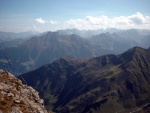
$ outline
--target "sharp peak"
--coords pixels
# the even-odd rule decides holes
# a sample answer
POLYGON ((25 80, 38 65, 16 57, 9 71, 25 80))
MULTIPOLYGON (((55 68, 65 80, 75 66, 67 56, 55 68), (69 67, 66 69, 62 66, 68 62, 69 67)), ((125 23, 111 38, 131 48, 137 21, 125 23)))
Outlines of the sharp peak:
POLYGON ((148 50, 140 47, 134 47, 130 49, 123 53, 117 56, 120 56, 124 59, 129 59, 134 57, 135 56, 144 55, 147 51, 148 53, 148 50))
POLYGON ((126 51, 127 52, 138 52, 139 51, 140 52, 142 50, 147 50, 141 47, 136 46, 126 51))

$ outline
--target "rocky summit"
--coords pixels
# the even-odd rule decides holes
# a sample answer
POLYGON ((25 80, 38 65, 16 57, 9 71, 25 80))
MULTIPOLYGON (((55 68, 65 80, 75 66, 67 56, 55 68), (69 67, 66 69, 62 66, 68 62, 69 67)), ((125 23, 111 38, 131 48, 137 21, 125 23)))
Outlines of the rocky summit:
POLYGON ((21 81, 8 72, 1 70, 0 71, 0 113, 48 113, 44 107, 43 103, 44 103, 43 99, 40 99, 37 91, 35 91, 32 87, 25 85, 23 85, 21 81))

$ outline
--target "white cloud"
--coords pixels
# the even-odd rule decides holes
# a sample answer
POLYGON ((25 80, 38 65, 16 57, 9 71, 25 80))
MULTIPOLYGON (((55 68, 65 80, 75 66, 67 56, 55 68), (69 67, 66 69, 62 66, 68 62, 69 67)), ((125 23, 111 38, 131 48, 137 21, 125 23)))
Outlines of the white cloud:
POLYGON ((56 21, 51 20, 49 21, 41 19, 43 18, 38 18, 34 20, 37 21, 35 22, 42 24, 48 23, 51 24, 58 24, 58 22, 56 21))
POLYGON ((107 16, 100 16, 98 17, 88 16, 84 19, 73 19, 65 21, 66 28, 67 27, 71 28, 84 29, 102 29, 100 28, 104 29, 112 27, 114 28, 123 29, 137 28, 142 29, 150 29, 150 18, 149 16, 145 16, 138 12, 134 14, 129 16, 121 16, 110 18, 107 16))
POLYGON ((58 22, 56 21, 51 20, 48 22, 46 23, 54 24, 58 24, 58 22))
POLYGON ((103 16, 97 17, 87 16, 86 19, 86 21, 90 22, 94 25, 98 25, 102 23, 105 24, 109 23, 107 22, 109 21, 107 16, 103 16))
POLYGON ((132 20, 130 21, 136 24, 140 24, 144 23, 146 17, 144 17, 141 13, 137 12, 137 13, 128 17, 129 20, 132 20))
POLYGON ((68 20, 63 23, 64 25, 63 26, 67 28, 75 28, 80 29, 87 28, 87 30, 90 26, 88 22, 87 23, 86 19, 77 19, 75 20, 72 19, 68 20))
POLYGON ((49 24, 48 30, 56 30, 63 29, 74 28, 82 30, 86 30, 103 29, 110 28, 127 29, 135 28, 138 29, 150 29, 150 16, 145 16, 143 15, 139 12, 136 13, 132 15, 126 16, 118 16, 110 18, 111 17, 106 16, 102 15, 104 16, 86 16, 85 18, 73 19, 66 20, 62 22, 55 21, 53 20, 47 21, 40 18, 36 19, 36 22, 43 23, 44 23, 48 26, 49 24))
POLYGON ((44 24, 45 22, 42 18, 38 18, 34 20, 38 23, 44 24))

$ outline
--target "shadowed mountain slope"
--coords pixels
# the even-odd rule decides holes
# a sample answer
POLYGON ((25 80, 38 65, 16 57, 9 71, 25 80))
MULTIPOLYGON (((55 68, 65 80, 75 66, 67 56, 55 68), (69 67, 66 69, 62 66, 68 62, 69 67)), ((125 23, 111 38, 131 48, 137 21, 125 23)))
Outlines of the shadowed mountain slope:
POLYGON ((150 51, 137 47, 133 47, 135 48, 130 49, 124 53, 119 55, 108 55, 82 60, 84 59, 66 58, 62 58, 51 63, 43 66, 34 71, 21 75, 26 80, 27 84, 31 86, 40 92, 40 96, 45 100, 45 105, 48 110, 52 110, 57 113, 116 113, 114 112, 121 113, 128 113, 137 110, 142 106, 150 102, 150 58, 150 51))

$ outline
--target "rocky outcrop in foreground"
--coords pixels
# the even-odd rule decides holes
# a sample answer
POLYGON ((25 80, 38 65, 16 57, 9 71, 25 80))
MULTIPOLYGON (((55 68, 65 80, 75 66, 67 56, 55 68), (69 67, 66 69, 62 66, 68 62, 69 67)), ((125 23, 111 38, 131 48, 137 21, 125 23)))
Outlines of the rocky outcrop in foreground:
POLYGON ((37 91, 35 91, 32 87, 25 85, 22 84, 22 82, 11 74, 5 71, 1 70, 0 71, 0 113, 48 113, 44 107, 43 103, 44 103, 43 99, 40 99, 37 91))

